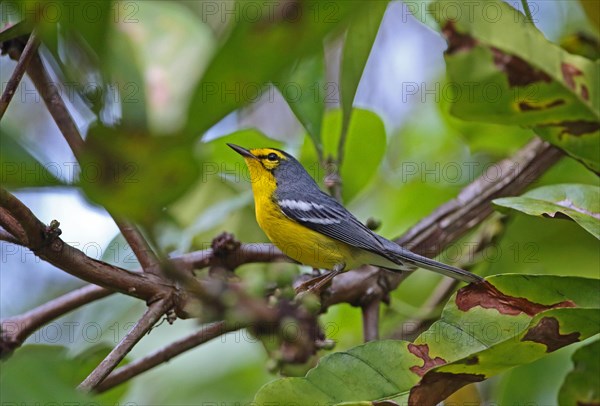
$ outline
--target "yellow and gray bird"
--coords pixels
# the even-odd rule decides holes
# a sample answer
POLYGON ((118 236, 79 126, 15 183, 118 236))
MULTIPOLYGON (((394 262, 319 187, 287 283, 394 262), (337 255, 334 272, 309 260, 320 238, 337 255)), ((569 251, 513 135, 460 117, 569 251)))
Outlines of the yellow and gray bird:
POLYGON ((416 254, 373 232, 357 219, 336 200, 321 190, 313 179, 293 156, 279 149, 269 148, 246 149, 233 144, 227 144, 243 157, 249 170, 255 203, 256 217, 259 225, 271 241, 289 257, 304 265, 332 271, 320 286, 332 279, 337 274, 366 264, 378 266, 393 271, 412 271, 420 267, 466 282, 480 282, 482 278, 472 273, 416 254))

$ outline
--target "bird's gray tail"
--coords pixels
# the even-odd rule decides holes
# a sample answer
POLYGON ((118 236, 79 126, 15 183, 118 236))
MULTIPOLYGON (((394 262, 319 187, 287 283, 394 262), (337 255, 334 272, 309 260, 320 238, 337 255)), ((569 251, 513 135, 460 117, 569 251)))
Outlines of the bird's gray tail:
POLYGON ((407 264, 426 269, 468 283, 473 282, 477 283, 482 281, 483 278, 468 271, 445 264, 423 256, 414 253, 388 240, 393 246, 389 244, 385 244, 388 252, 388 258, 399 265, 407 265, 407 264))

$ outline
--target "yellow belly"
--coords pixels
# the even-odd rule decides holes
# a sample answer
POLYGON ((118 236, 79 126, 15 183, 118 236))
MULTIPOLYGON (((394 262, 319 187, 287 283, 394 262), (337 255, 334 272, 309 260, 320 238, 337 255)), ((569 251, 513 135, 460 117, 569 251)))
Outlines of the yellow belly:
POLYGON ((344 243, 332 239, 314 231, 288 218, 271 202, 264 202, 256 205, 256 215, 258 223, 270 240, 289 257, 303 264, 315 268, 332 270, 335 264, 346 264, 345 269, 349 269, 357 263, 358 250, 344 243))

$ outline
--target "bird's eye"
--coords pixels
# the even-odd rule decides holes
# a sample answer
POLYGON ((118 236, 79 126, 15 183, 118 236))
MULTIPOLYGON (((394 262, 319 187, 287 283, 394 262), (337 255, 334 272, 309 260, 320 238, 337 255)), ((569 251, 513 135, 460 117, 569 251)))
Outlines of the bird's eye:
POLYGON ((278 159, 278 155, 274 153, 270 153, 267 155, 267 159, 270 161, 277 161, 278 159))

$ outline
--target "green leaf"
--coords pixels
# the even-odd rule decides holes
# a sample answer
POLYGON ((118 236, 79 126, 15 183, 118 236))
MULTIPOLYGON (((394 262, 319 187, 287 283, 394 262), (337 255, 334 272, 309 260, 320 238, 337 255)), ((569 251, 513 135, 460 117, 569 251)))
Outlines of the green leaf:
POLYGON ((11 357, 3 363, 0 372, 0 386, 3 402, 18 404, 40 404, 72 402, 105 404, 115 404, 120 400, 128 389, 128 384, 100 396, 93 396, 76 390, 76 386, 89 374, 108 353, 111 348, 106 345, 96 345, 74 357, 68 355, 66 347, 43 345, 25 345, 14 353, 11 357))
POLYGON ((234 3, 232 7, 237 14, 234 19, 237 23, 222 46, 217 52, 200 82, 195 89, 189 109, 186 131, 195 136, 200 135, 225 116, 236 109, 257 100, 262 92, 270 83, 278 80, 283 72, 295 61, 304 56, 322 52, 322 44, 324 37, 347 21, 348 17, 366 7, 362 2, 337 0, 339 1, 317 1, 295 2, 292 8, 287 2, 275 7, 266 3, 261 5, 260 15, 266 17, 260 21, 254 20, 243 14, 243 1, 234 3))
POLYGON ((445 307, 441 318, 412 343, 388 340, 371 342, 346 351, 328 355, 303 378, 283 378, 267 384, 256 394, 255 401, 259 404, 293 399, 299 404, 312 404, 320 402, 341 405, 391 400, 405 404, 436 404, 466 384, 484 380, 514 366, 532 362, 566 345, 583 340, 600 332, 600 280, 572 277, 505 274, 489 277, 485 283, 466 286, 453 295, 445 307))
MULTIPOLYGON (((339 171, 342 181, 342 197, 346 203, 356 196, 368 183, 376 173, 383 158, 386 146, 386 135, 384 123, 377 114, 368 110, 355 108, 352 113, 347 135, 343 163, 339 171)), ((341 133, 342 119, 341 109, 335 109, 327 112, 324 118, 322 131, 324 156, 337 156, 337 147, 341 133)))
MULTIPOLYGON (((0 183, 3 187, 14 188, 52 186, 63 185, 64 183, 60 180, 51 172, 46 168, 51 168, 56 167, 54 163, 44 165, 32 156, 24 146, 16 139, 14 134, 3 125, 0 129, 0 166, 2 170, 0 174, 0 183)), ((63 168, 57 167, 60 171, 63 168)))
POLYGON ((531 215, 558 218, 566 216, 574 221, 597 238, 600 239, 600 187, 591 185, 575 184, 560 184, 541 187, 530 191, 518 197, 510 197, 497 199, 492 202, 498 206, 510 208, 531 215))
POLYGON ((104 206, 109 212, 127 217, 145 224, 158 218, 165 207, 183 195, 200 176, 201 168, 188 139, 180 136, 153 137, 146 133, 121 128, 117 129, 97 126, 90 129, 86 142, 88 147, 82 161, 82 175, 80 181, 81 186, 90 199, 104 206))
POLYGON ((572 357, 574 368, 566 377, 558 395, 558 404, 565 405, 589 405, 600 404, 600 340, 596 340, 591 343, 577 350, 572 357))
POLYGON ((144 76, 142 72, 144 67, 141 62, 136 56, 136 47, 138 46, 127 32, 120 30, 112 30, 110 38, 111 47, 107 52, 108 61, 104 68, 110 72, 109 76, 112 82, 117 86, 118 92, 114 96, 116 100, 100 101, 100 104, 105 104, 108 109, 115 101, 119 101, 122 111, 122 118, 120 121, 121 125, 140 130, 149 128, 148 115, 144 76))
POLYGON ((341 105, 343 114, 342 125, 342 129, 347 128, 350 121, 353 108, 353 103, 360 81, 383 17, 388 5, 389 1, 377 1, 371 3, 369 8, 362 14, 353 16, 347 33, 342 52, 342 56, 340 76, 340 87, 341 105))
POLYGON ((340 169, 340 175, 342 179, 342 196, 345 202, 349 202, 354 197, 366 186, 376 173, 383 158, 386 147, 386 135, 384 123, 376 113, 367 110, 355 109, 350 122, 345 146, 344 159, 343 163, 340 169))
POLYGON ((435 16, 448 42, 448 48, 445 55, 449 80, 453 86, 449 95, 453 103, 451 112, 458 117, 467 120, 516 125, 532 128, 541 137, 558 146, 596 172, 600 172, 600 149, 596 147, 600 141, 600 64, 579 56, 570 54, 557 45, 550 42, 518 11, 506 3, 498 0, 486 3, 487 8, 497 10, 497 17, 491 22, 486 13, 473 12, 471 3, 464 1, 456 3, 458 19, 451 19, 440 1, 433 3, 429 9, 435 16), (465 79, 464 72, 469 72, 469 77, 465 79))
POLYGON ((319 151, 321 147, 321 136, 320 132, 325 108, 325 98, 323 94, 325 90, 324 77, 325 72, 324 57, 322 53, 308 57, 297 63, 288 74, 282 76, 282 80, 274 83, 298 119, 303 125, 312 140, 315 147, 319 151))
POLYGON ((410 372, 409 368, 420 360, 406 349, 409 343, 402 341, 383 340, 355 347, 345 352, 339 352, 331 354, 321 359, 318 366, 307 373, 305 378, 286 378, 277 380, 266 385, 255 396, 255 401, 258 405, 276 403, 284 404, 292 398, 299 404, 340 404, 389 398, 407 390, 418 381, 418 376, 410 372))

